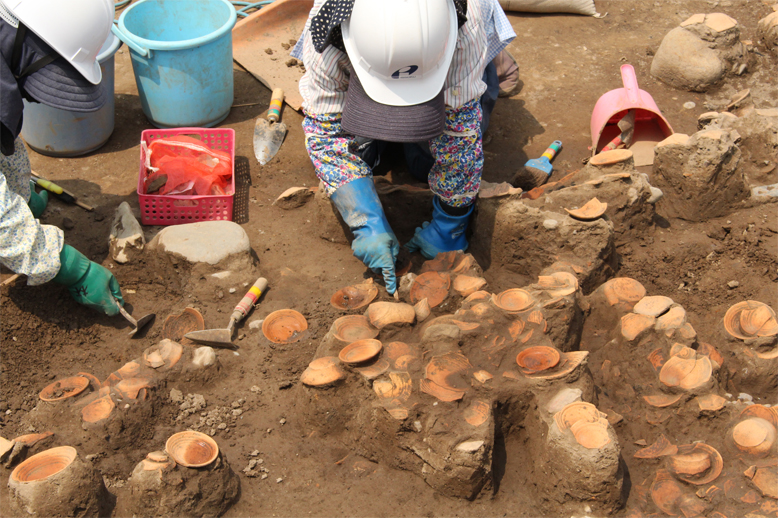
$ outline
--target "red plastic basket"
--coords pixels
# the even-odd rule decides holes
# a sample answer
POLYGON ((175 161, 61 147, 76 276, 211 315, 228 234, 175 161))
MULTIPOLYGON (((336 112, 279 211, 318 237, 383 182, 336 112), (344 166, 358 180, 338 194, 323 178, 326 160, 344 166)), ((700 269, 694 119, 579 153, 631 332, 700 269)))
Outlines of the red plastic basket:
POLYGON ((140 152, 140 170, 137 188, 139 198, 142 225, 171 225, 203 221, 224 220, 231 221, 233 216, 233 201, 235 189, 235 133, 233 129, 225 128, 176 128, 146 130, 142 132, 141 140, 148 144, 155 140, 183 134, 200 140, 210 148, 229 152, 232 162, 231 195, 153 195, 144 193, 145 163, 145 151, 142 145, 140 152))

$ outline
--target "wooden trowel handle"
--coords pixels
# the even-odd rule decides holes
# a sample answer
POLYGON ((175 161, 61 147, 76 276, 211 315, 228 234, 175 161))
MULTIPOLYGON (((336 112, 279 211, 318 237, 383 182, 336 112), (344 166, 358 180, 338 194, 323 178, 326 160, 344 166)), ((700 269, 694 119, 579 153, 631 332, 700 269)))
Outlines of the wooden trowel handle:
POLYGON ((272 122, 276 122, 279 121, 284 98, 284 94, 283 89, 277 88, 272 91, 272 94, 268 111, 267 119, 272 122))
POLYGON ((257 280, 238 304, 235 308, 231 317, 232 321, 237 322, 244 318, 256 303, 266 289, 269 282, 264 278, 260 276, 257 280))

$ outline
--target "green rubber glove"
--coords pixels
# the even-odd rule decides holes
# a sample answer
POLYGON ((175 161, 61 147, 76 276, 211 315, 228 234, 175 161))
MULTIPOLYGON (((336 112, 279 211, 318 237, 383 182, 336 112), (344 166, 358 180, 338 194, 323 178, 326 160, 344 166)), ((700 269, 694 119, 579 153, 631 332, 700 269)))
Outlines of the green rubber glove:
POLYGON ((44 190, 37 194, 34 188, 35 184, 32 180, 31 183, 31 191, 30 198, 28 202, 28 205, 33 215, 36 219, 39 218, 46 208, 48 201, 48 191, 44 190))
POLYGON ((124 302, 118 282, 112 273, 102 266, 89 260, 81 253, 69 245, 64 245, 60 257, 62 266, 53 281, 66 286, 74 299, 81 304, 111 316, 118 314, 119 310, 114 300, 115 299, 123 306, 124 302))

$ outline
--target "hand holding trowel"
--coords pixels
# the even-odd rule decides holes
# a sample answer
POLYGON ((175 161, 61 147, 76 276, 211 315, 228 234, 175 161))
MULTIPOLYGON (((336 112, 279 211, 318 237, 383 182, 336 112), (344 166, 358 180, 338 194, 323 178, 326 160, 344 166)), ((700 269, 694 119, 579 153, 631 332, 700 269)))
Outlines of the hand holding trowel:
POLYGON ((267 114, 267 119, 259 118, 256 120, 253 138, 253 144, 255 155, 260 164, 264 165, 274 157, 281 145, 285 137, 287 130, 286 125, 279 121, 281 109, 283 104, 284 94, 282 89, 277 88, 273 90, 269 108, 267 114))
POLYGON ((226 348, 235 349, 239 348, 232 343, 232 336, 235 324, 245 317, 261 296, 267 287, 268 281, 264 278, 260 276, 234 309, 226 329, 212 329, 189 332, 183 336, 193 341, 226 348))

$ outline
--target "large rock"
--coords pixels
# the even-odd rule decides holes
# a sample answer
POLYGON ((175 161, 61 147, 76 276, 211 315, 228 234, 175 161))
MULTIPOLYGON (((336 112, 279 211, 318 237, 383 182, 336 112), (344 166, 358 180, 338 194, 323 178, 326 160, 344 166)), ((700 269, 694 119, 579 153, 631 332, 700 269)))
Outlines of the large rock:
POLYGON ((676 134, 659 143, 655 150, 655 160, 653 168, 653 179, 666 195, 662 203, 663 212, 670 217, 677 217, 691 221, 702 221, 726 214, 734 204, 747 197, 748 193, 744 180, 744 176, 739 167, 741 160, 741 152, 735 144, 733 132, 720 129, 705 129, 691 136, 676 134))
POLYGON ((221 263, 228 263, 237 267, 241 265, 250 265, 253 261, 251 255, 251 249, 248 235, 240 225, 227 221, 210 221, 171 226, 164 229, 149 243, 148 248, 152 250, 158 250, 176 258, 180 258, 192 263, 207 263, 213 265, 222 264, 227 270, 232 268, 221 263))
POLYGON ((703 92, 718 82, 728 73, 742 74, 745 70, 745 48, 739 40, 740 31, 736 20, 720 13, 696 14, 668 33, 663 40, 653 59, 650 69, 652 76, 676 88, 703 92))
POLYGON ((767 49, 771 50, 774 54, 778 55, 778 11, 775 11, 758 22, 757 33, 762 43, 767 49))

